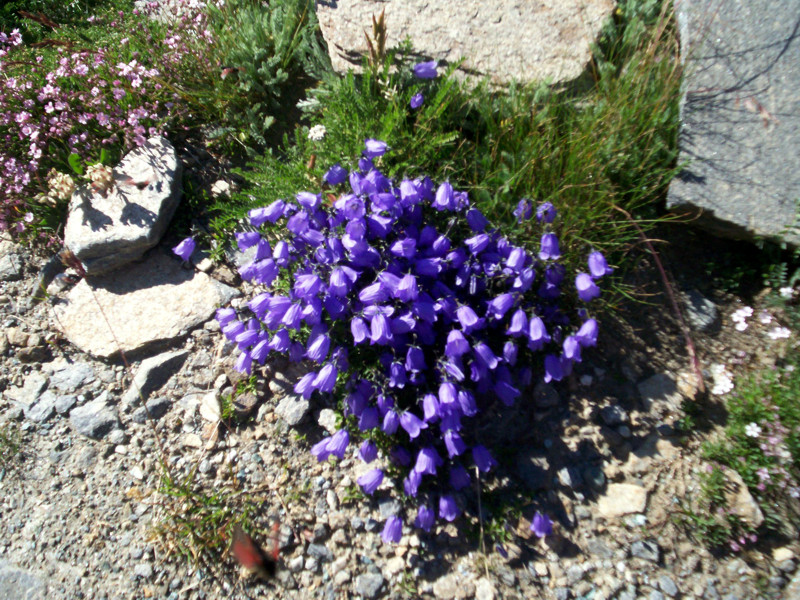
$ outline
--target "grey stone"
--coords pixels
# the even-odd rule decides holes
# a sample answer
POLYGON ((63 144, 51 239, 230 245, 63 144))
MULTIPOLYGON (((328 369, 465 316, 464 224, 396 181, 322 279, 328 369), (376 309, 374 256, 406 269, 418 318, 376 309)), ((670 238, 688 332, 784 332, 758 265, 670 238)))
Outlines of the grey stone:
POLYGON ((144 562, 138 564, 134 566, 134 576, 138 578, 146 579, 150 579, 153 575, 153 566, 148 562, 144 562))
POLYGON ((646 540, 644 541, 636 541, 631 546, 631 553, 634 557, 656 563, 658 563, 660 556, 660 548, 656 542, 651 540, 646 540))
POLYGON ((33 573, 18 568, 8 561, 0 559, 0 597, 9 599, 40 600, 45 600, 48 596, 48 588, 46 583, 33 573))
POLYGON ((232 400, 232 404, 236 417, 240 419, 245 419, 251 414, 257 405, 259 400, 258 396, 251 392, 247 392, 238 395, 232 400))
POLYGON ((0 281, 14 281, 21 278, 23 269, 21 256, 17 251, 18 247, 13 242, 6 240, 0 240, 0 281))
POLYGON ((50 389, 41 394, 41 395, 36 403, 30 406, 25 409, 25 416, 30 420, 39 423, 45 422, 51 418, 56 414, 56 403, 58 398, 50 389))
POLYGON ((119 423, 116 410, 107 404, 106 395, 104 394, 96 399, 84 405, 73 409, 70 413, 70 421, 74 429, 79 433, 85 436, 95 439, 99 439, 105 436, 113 429, 118 427, 119 423))
POLYGON ((47 387, 49 383, 49 378, 41 372, 33 371, 26 376, 22 387, 14 386, 7 389, 3 392, 6 397, 24 408, 33 404, 47 387))
POLYGON ((321 562, 331 562, 333 559, 333 555, 329 549, 323 544, 310 544, 307 549, 308 555, 312 557, 321 562))
POLYGON ((517 473, 528 488, 534 491, 547 487, 550 478, 549 473, 549 464, 547 458, 538 454, 533 450, 528 449, 518 454, 516 459, 517 473))
POLYGON ((378 3, 368 0, 340 0, 333 2, 319 0, 316 4, 320 28, 327 43, 334 68, 342 73, 350 69, 360 70, 361 58, 368 51, 363 31, 371 29, 372 18, 384 11, 387 25, 387 47, 393 47, 409 36, 419 56, 454 63, 464 57, 461 72, 480 76, 489 75, 494 83, 506 83, 514 79, 528 82, 549 80, 558 82, 574 80, 582 74, 591 56, 591 46, 596 40, 605 21, 611 16, 616 4, 611 0, 545 0, 539 3, 530 3, 511 0, 465 0, 455 3, 444 0, 388 0, 378 3))
POLYGON ((369 599, 377 597, 384 583, 384 577, 379 573, 367 573, 357 576, 355 582, 355 593, 358 595, 369 599))
POLYGON ((796 214, 796 203, 800 197, 800 174, 793 159, 800 156, 800 113, 797 109, 797 98, 800 81, 800 48, 797 25, 797 5, 793 2, 773 2, 769 0, 680 0, 675 5, 686 79, 681 110, 680 155, 677 162, 689 161, 688 167, 670 185, 667 207, 699 214, 698 222, 716 233, 736 238, 777 237, 794 244, 800 243, 800 229, 792 228, 796 214))
POLYGON ((125 405, 132 405, 140 402, 142 398, 146 401, 151 393, 164 385, 172 375, 179 371, 189 352, 184 350, 166 352, 142 361, 130 386, 120 400, 125 405))
POLYGON ((557 477, 562 486, 572 489, 577 488, 581 486, 583 482, 580 472, 577 468, 569 466, 571 467, 564 467, 558 470, 557 477))
POLYGON ((603 407, 600 411, 600 415, 604 423, 609 426, 616 426, 628 421, 628 414, 622 407, 616 404, 603 407))
POLYGON ((604 543, 600 540, 596 539, 591 539, 587 544, 587 549, 591 554, 600 558, 605 558, 609 559, 613 557, 613 553, 611 549, 604 543))
POLYGON ((160 396, 149 400, 146 403, 147 411, 144 407, 140 407, 134 411, 131 418, 135 422, 141 424, 145 423, 149 415, 152 419, 156 420, 160 418, 168 412, 172 405, 172 401, 167 397, 160 396))
POLYGON ((585 571, 581 564, 573 564, 567 568, 566 572, 567 580, 569 585, 573 586, 579 582, 583 578, 585 571))
POLYGON ((381 498, 379 501, 379 508, 381 519, 384 520, 391 516, 400 514, 402 510, 402 504, 397 500, 386 498, 381 498))
POLYGON ((317 420, 318 424, 326 430, 329 434, 333 435, 339 428, 337 424, 338 419, 335 411, 326 408, 321 410, 317 420))
POLYGON ((651 590, 651 591, 648 597, 648 600, 664 600, 664 597, 662 593, 657 590, 651 590))
POLYGON ((715 304, 696 290, 689 290, 683 297, 687 322, 693 329, 703 332, 710 332, 719 322, 719 313, 715 304))
POLYGON ((131 151, 113 171, 114 186, 106 194, 94 192, 90 186, 81 187, 73 194, 64 231, 65 247, 69 248, 81 262, 89 276, 107 273, 142 257, 144 253, 159 242, 180 201, 181 185, 181 164, 172 145, 164 137, 152 137, 142 146, 131 151))
POLYGON ((637 388, 641 398, 644 409, 648 411, 664 412, 666 410, 675 410, 679 409, 682 401, 682 397, 674 380, 671 376, 665 373, 659 373, 637 384, 637 388))
POLYGON ((565 587, 558 587, 553 590, 554 596, 557 600, 569 600, 571 594, 569 588, 565 587))
POLYGON ((547 408, 558 405, 560 401, 558 393, 550 383, 540 382, 534 387, 533 394, 534 405, 538 408, 547 408))
POLYGON ((678 595, 679 590, 675 583, 673 579, 667 575, 663 575, 658 579, 659 587, 666 595, 670 597, 674 597, 678 595))
POLYGON ((78 388, 95 380, 95 373, 93 368, 89 363, 77 362, 75 363, 64 363, 55 367, 50 378, 51 386, 62 392, 67 393, 75 392, 78 388))
POLYGON ((107 436, 107 441, 111 444, 115 446, 119 445, 124 444, 128 441, 128 437, 122 429, 113 429, 107 436))
POLYGON ((785 573, 789 573, 789 574, 793 573, 796 569, 796 565, 795 561, 791 559, 787 559, 777 564, 778 569, 785 573))
POLYGON ((753 497, 744 481, 737 471, 730 469, 725 469, 725 475, 730 485, 726 487, 724 492, 727 504, 730 509, 743 520, 756 529, 764 522, 764 516, 757 502, 753 497))
POLYGON ((144 353, 170 344, 210 318, 218 306, 228 303, 239 292, 212 279, 203 273, 182 269, 178 260, 155 249, 144 261, 126 270, 124 274, 113 274, 80 281, 68 294, 65 302, 54 307, 56 315, 53 325, 64 333, 73 344, 83 351, 101 358, 113 358, 121 351, 130 356, 144 353), (98 304, 102 308, 104 317, 98 317, 98 304))
POLYGON ((275 414, 285 421, 291 427, 297 426, 305 420, 310 409, 310 402, 299 396, 291 394, 284 396, 275 408, 275 414))
POLYGON ((55 409, 58 414, 63 415, 67 414, 77 403, 77 397, 73 395, 62 395, 57 397, 55 404, 55 409))

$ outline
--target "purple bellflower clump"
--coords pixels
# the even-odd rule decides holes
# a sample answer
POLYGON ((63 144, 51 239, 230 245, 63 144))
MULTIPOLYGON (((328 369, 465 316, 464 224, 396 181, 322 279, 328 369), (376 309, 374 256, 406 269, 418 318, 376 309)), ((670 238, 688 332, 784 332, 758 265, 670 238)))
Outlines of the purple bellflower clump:
MULTIPOLYGON (((589 314, 587 303, 599 295, 598 280, 610 271, 602 254, 593 251, 588 259, 589 273, 568 276, 552 224, 556 214, 551 204, 535 208, 529 200, 519 201, 517 219, 541 230, 541 242, 532 249, 506 239, 450 182, 436 184, 426 177, 393 182, 372 162, 389 150, 384 142, 369 138, 356 168, 333 165, 324 176, 331 202, 323 202, 320 193, 305 191, 249 212, 250 223, 257 232, 237 234, 239 248, 258 248, 252 262, 239 268, 243 278, 258 286, 257 294, 240 309, 224 308, 216 312, 222 332, 239 351, 235 367, 246 374, 275 352, 309 365, 313 369, 296 383, 295 392, 307 399, 316 394, 333 395, 342 402, 342 429, 314 445, 310 452, 323 461, 355 453, 367 464, 377 460, 393 463, 391 471, 380 464, 357 479, 365 494, 376 494, 387 476, 400 470, 402 486, 382 486, 405 494, 420 506, 414 524, 427 531, 438 521, 452 521, 461 514, 461 491, 471 486, 471 475, 491 474, 499 463, 468 422, 489 409, 500 410, 522 400, 524 389, 538 381, 559 381, 568 375, 584 350, 597 344, 598 324, 589 314)), ((397 516, 388 518, 381 537, 388 542, 399 541, 403 520, 397 516)), ((431 75, 436 65, 427 65, 416 76, 431 75)))

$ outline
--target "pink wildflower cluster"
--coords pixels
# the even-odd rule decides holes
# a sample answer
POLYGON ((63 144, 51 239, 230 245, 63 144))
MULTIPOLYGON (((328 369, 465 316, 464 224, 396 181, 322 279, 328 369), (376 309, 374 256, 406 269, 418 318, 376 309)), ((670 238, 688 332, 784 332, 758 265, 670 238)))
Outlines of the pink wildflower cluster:
POLYGON ((21 218, 31 210, 39 213, 35 198, 54 197, 49 189, 46 175, 53 168, 64 171, 69 154, 78 154, 84 162, 93 162, 103 147, 122 152, 143 144, 147 138, 163 131, 173 103, 163 103, 159 70, 144 65, 136 54, 129 60, 114 59, 122 54, 120 50, 101 48, 91 51, 69 52, 60 47, 55 55, 17 56, 22 41, 17 30, 8 35, 0 33, 0 133, 0 186, 4 191, 4 198, 0 206, 0 230, 23 231, 30 220, 21 218))

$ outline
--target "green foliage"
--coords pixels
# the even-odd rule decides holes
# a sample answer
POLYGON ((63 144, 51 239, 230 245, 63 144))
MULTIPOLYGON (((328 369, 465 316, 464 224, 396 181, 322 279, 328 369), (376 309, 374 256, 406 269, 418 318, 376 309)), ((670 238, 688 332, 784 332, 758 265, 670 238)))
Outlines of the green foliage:
POLYGON ((728 423, 723 436, 713 443, 706 443, 703 448, 705 457, 735 470, 742 478, 761 507, 771 528, 779 529, 800 526, 800 418, 800 405, 796 402, 800 391, 800 361, 794 357, 781 369, 767 369, 752 376, 737 386, 737 390, 728 403, 728 423))
POLYGON ((700 473, 700 493, 695 506, 682 506, 682 521, 690 535, 702 543, 716 550, 738 549, 756 539, 750 526, 727 506, 726 491, 730 484, 722 468, 716 465, 707 472, 700 473))
POLYGON ((207 70, 200 73, 201 79, 190 84, 175 82, 187 92, 183 97, 202 111, 204 122, 216 124, 207 133, 213 140, 231 136, 249 150, 267 145, 266 131, 275 123, 275 115, 284 115, 315 78, 322 78, 330 72, 330 63, 318 29, 312 0, 283 0, 268 2, 253 0, 234 0, 219 8, 209 3, 209 24, 213 31, 215 43, 206 51, 207 70))
POLYGON ((639 234, 613 207, 621 206, 643 221, 655 215, 656 202, 676 172, 680 67, 677 58, 677 45, 668 15, 644 9, 656 2, 624 9, 598 50, 589 88, 583 91, 534 85, 495 89, 485 83, 471 88, 453 78, 454 65, 435 80, 416 80, 411 73, 412 58, 408 42, 387 52, 383 63, 365 63, 364 74, 325 80, 301 105, 313 124, 325 125, 326 137, 317 141, 305 140, 305 127, 293 138, 285 138, 282 152, 253 165, 244 176, 253 183, 236 205, 235 216, 221 217, 217 226, 229 225, 242 216, 246 207, 262 206, 319 182, 326 169, 337 162, 352 168, 346 161, 362 149, 365 138, 386 140, 391 150, 378 164, 382 172, 395 179, 427 173, 436 182, 448 180, 458 189, 469 191, 471 200, 494 222, 512 231, 518 242, 536 247, 533 228, 517 225, 512 212, 521 197, 553 202, 559 210, 559 235, 565 255, 580 256, 590 244, 604 251, 622 251, 639 234), (412 96, 421 91, 425 102, 415 111, 408 106, 412 96), (306 168, 313 155, 315 167, 306 168))
POLYGON ((21 433, 16 423, 9 421, 0 425, 0 467, 7 469, 10 465, 14 457, 18 455, 21 449, 21 433))
POLYGON ((19 28, 26 42, 32 43, 39 41, 48 35, 54 29, 46 24, 48 21, 60 26, 77 24, 91 15, 93 11, 101 5, 109 5, 114 4, 118 6, 129 5, 130 2, 118 0, 112 3, 107 0, 6 0, 0 7, 0 30, 8 33, 14 29, 19 28), (23 17, 19 11, 24 11, 36 17, 42 16, 46 19, 39 20, 23 17))
POLYGON ((155 528, 155 532, 169 554, 179 554, 193 565, 217 572, 229 545, 230 533, 234 523, 248 524, 255 514, 257 502, 225 487, 220 487, 209 493, 201 485, 194 481, 195 471, 193 470, 180 481, 165 473, 159 491, 162 497, 161 505, 163 509, 160 519, 155 528))

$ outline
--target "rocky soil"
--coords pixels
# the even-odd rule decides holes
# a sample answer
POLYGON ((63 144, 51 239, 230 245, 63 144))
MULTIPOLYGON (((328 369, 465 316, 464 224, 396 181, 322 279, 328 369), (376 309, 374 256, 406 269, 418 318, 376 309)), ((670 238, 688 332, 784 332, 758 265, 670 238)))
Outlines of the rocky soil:
MULTIPOLYGON (((508 415, 486 421, 506 447, 502 464, 480 498, 474 490, 458 499, 472 516, 427 534, 406 528, 400 545, 383 544, 380 534, 384 519, 398 508, 384 491, 367 500, 353 493, 361 462, 351 453, 337 465, 315 462, 308 449, 335 425, 332 412, 315 398, 307 404, 290 393, 298 371, 282 363, 267 367, 262 387, 236 397, 242 423, 220 418, 220 398, 230 394, 237 380, 230 351, 213 320, 170 341, 163 353, 130 364, 97 360, 73 347, 57 331, 53 309, 59 294, 31 308, 26 300, 43 261, 16 247, 5 249, 5 257, 14 256, 0 286, 0 428, 19 435, 20 453, 2 463, 0 474, 0 597, 68 599, 195 598, 518 598, 618 600, 800 598, 799 543, 791 540, 765 540, 737 554, 711 554, 680 523, 681 511, 698 491, 699 443, 717 432, 719 423, 699 432, 681 432, 682 402, 700 402, 708 414, 724 413, 722 396, 699 394, 681 335, 646 256, 631 282, 650 296, 650 304, 626 304, 605 319, 601 345, 587 356, 571 378, 555 387, 540 385, 508 415), (164 467, 176 482, 190 481, 231 511, 254 505, 251 519, 267 547, 272 522, 279 521, 280 570, 269 584, 241 578, 223 540, 217 552, 199 555, 199 564, 178 553, 191 545, 184 522, 197 515, 189 498, 166 494, 164 467), (554 535, 540 541, 528 531, 529 520, 537 509, 555 520, 554 535), (473 516, 516 503, 504 532, 473 516), (132 381, 134 376, 147 402, 146 411, 132 381)), ((678 283, 692 294, 686 308, 708 388, 713 386, 712 365, 721 364, 737 376, 748 369, 772 364, 793 340, 771 341, 755 318, 745 332, 736 331, 729 317, 741 301, 703 286, 702 274, 678 283)), ((757 522, 761 513, 745 489, 733 501, 743 517, 757 522)), ((103 318, 98 312, 86 312, 86 320, 103 318)), ((211 526, 224 528, 226 517, 211 526)))

